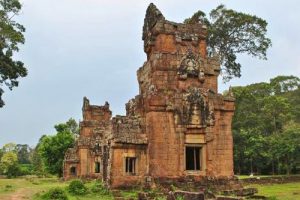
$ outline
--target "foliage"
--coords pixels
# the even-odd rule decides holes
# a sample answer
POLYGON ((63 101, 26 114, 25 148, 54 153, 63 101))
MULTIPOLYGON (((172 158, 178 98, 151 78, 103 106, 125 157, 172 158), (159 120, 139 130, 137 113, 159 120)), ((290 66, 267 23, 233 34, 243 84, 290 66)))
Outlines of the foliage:
POLYGON ((225 82, 235 77, 241 77, 241 64, 237 62, 237 54, 247 54, 262 59, 266 59, 266 51, 271 45, 271 40, 266 37, 267 29, 267 22, 264 20, 254 15, 247 14, 228 9, 223 4, 214 9, 209 13, 209 19, 207 18, 205 13, 201 11, 196 12, 192 17, 185 20, 184 23, 192 24, 197 23, 201 23, 207 26, 207 41, 208 53, 212 56, 216 54, 220 57, 220 61, 223 67, 222 70, 224 74, 223 78, 225 82))
POLYGON ((34 169, 32 164, 19 164, 20 168, 20 174, 23 175, 30 175, 34 174, 34 169))
POLYGON ((9 152, 4 153, 1 159, 0 164, 0 169, 1 173, 7 175, 9 177, 13 177, 18 176, 20 171, 19 166, 17 162, 17 156, 15 152, 11 151, 9 152))
POLYGON ((88 189, 87 188, 81 180, 74 180, 72 181, 71 181, 68 187, 68 190, 71 194, 76 195, 84 195, 88 193, 88 189))
POLYGON ((43 138, 39 146, 38 150, 41 156, 46 168, 50 173, 57 174, 60 176, 62 175, 62 170, 64 155, 67 149, 71 147, 72 147, 73 143, 74 143, 74 139, 73 135, 69 132, 58 132, 56 135, 52 136, 47 136, 43 138))
POLYGON ((22 62, 13 59, 14 53, 19 51, 18 45, 24 43, 25 41, 23 34, 25 31, 25 27, 13 20, 14 16, 19 14, 22 6, 19 0, 0 0, 0 107, 4 106, 4 102, 2 99, 2 94, 4 93, 3 86, 4 85, 8 87, 11 91, 15 87, 19 85, 18 78, 27 76, 27 71, 22 62))
MULTIPOLYGON (((60 176, 62 176, 63 161, 65 153, 68 148, 72 147, 75 139, 74 132, 70 132, 74 130, 74 123, 67 123, 73 120, 71 119, 66 123, 62 123, 54 126, 57 132, 55 135, 47 136, 45 135, 41 137, 34 154, 35 156, 35 166, 41 170, 43 170, 43 165, 48 172, 53 174, 57 174, 60 176)), ((77 123, 74 121, 78 127, 77 123)))
POLYGON ((263 173, 268 174, 279 174, 283 172, 287 173, 296 172, 297 167, 300 163, 300 142, 298 139, 300 136, 300 114, 300 106, 298 105, 300 97, 299 86, 299 78, 292 76, 279 76, 270 80, 270 83, 259 83, 253 84, 243 87, 234 87, 233 90, 236 100, 236 109, 233 121, 234 153, 234 160, 236 173, 241 174, 249 174, 255 172, 259 174, 263 173))
POLYGON ((3 152, 16 152, 16 144, 14 143, 6 143, 8 144, 4 144, 2 148, 3 152))
POLYGON ((66 193, 62 188, 56 187, 51 189, 43 195, 43 199, 50 200, 68 200, 68 197, 66 193))
POLYGON ((93 185, 92 185, 90 189, 91 189, 91 192, 96 193, 103 195, 107 195, 110 194, 109 190, 104 186, 102 182, 98 181, 95 181, 93 185))
POLYGON ((29 146, 28 144, 17 144, 16 147, 17 154, 18 158, 18 162, 21 164, 29 164, 31 162, 30 159, 30 155, 32 150, 29 146))
POLYGON ((1 150, 2 154, 0 164, 0 172, 5 175, 9 177, 15 177, 17 176, 30 174, 33 172, 32 171, 29 159, 29 152, 28 152, 23 148, 29 149, 28 145, 17 145, 13 143, 8 143, 3 146, 1 150), (28 164, 23 164, 23 163, 27 163, 28 164))
POLYGON ((177 197, 176 195, 176 200, 184 200, 184 197, 180 195, 178 195, 177 197))
POLYGON ((62 123, 57 125, 55 125, 55 128, 57 132, 69 132, 76 135, 77 134, 79 134, 79 127, 77 122, 72 118, 70 118, 66 123, 62 123))

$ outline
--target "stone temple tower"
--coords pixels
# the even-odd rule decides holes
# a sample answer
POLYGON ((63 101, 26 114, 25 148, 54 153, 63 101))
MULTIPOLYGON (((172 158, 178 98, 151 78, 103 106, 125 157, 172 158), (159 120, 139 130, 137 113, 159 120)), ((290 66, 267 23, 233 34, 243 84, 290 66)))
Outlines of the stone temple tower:
POLYGON ((143 30, 144 51, 147 55, 147 61, 137 71, 139 87, 139 94, 126 104, 126 116, 116 116, 112 118, 108 102, 103 106, 91 106, 86 98, 83 105, 84 121, 80 124, 81 128, 80 136, 73 148, 67 151, 64 164, 64 177, 68 179, 74 177, 93 177, 100 178, 112 187, 117 187, 136 184, 142 184, 159 179, 175 180, 193 176, 194 180, 200 180, 204 177, 220 178, 233 176, 233 145, 231 127, 231 123, 234 110, 234 98, 230 95, 225 97, 218 93, 218 78, 220 71, 220 65, 218 57, 208 57, 206 50, 206 27, 201 24, 187 24, 171 22, 165 19, 163 14, 151 3, 146 12, 143 30))

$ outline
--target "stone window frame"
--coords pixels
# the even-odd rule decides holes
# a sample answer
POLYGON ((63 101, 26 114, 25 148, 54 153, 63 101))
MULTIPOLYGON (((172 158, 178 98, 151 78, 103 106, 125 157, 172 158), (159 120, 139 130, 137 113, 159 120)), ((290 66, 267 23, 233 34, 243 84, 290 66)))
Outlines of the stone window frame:
POLYGON ((204 168, 205 166, 203 152, 204 154, 204 144, 195 144, 189 143, 191 144, 185 144, 184 147, 184 171, 188 172, 189 173, 200 173, 204 171, 204 168), (186 167, 187 169, 186 162, 186 147, 200 147, 200 170, 187 170, 186 167))
POLYGON ((101 162, 97 160, 94 162, 94 173, 96 174, 100 174, 101 172, 101 162), (98 164, 98 169, 97 167, 98 164))
POLYGON ((71 165, 69 169, 70 176, 77 176, 77 167, 73 165, 71 165))
POLYGON ((91 173, 92 173, 96 175, 98 175, 102 173, 103 166, 102 163, 103 165, 102 161, 102 157, 100 156, 95 156, 92 158, 93 162, 92 162, 90 167, 91 173), (99 173, 96 172, 96 163, 99 163, 99 173))
POLYGON ((134 176, 138 175, 138 157, 136 155, 130 154, 125 154, 123 158, 123 171, 125 175, 134 176), (134 173, 130 172, 127 172, 126 169, 126 162, 127 158, 134 158, 135 160, 134 173))

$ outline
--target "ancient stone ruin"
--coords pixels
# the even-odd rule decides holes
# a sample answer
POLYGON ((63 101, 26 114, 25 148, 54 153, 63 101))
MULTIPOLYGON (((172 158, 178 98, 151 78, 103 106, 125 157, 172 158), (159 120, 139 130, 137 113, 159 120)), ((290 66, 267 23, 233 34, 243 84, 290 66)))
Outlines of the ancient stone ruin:
POLYGON ((204 24, 189 24, 177 23, 166 20, 162 14, 154 5, 150 4, 146 12, 143 30, 144 51, 147 55, 147 61, 137 71, 139 87, 139 94, 126 104, 126 116, 112 116, 108 103, 102 106, 91 105, 88 99, 84 98, 82 110, 83 114, 83 120, 80 124, 80 135, 73 148, 67 151, 64 162, 64 178, 69 179, 74 177, 102 179, 106 184, 112 188, 134 185, 150 184, 156 180, 173 180, 191 177, 196 181, 205 178, 233 178, 233 145, 231 127, 231 123, 234 110, 234 99, 230 94, 225 97, 218 93, 218 78, 220 71, 220 65, 218 57, 211 57, 206 54, 206 39, 207 31, 204 24))

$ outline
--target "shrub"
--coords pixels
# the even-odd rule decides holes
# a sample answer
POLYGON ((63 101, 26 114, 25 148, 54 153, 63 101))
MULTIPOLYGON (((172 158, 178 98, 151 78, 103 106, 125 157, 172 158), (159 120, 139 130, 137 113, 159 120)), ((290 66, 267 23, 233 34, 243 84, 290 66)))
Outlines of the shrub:
POLYGON ((62 188, 60 188, 56 187, 58 188, 53 188, 51 189, 41 197, 43 197, 43 199, 50 200, 68 200, 67 194, 65 192, 62 188))
POLYGON ((166 200, 168 198, 164 197, 160 196, 161 197, 156 197, 155 200, 166 200))
POLYGON ((176 195, 176 200, 184 200, 184 197, 180 195, 178 195, 177 197, 176 195))
POLYGON ((88 191, 86 187, 82 181, 80 180, 75 180, 71 181, 68 187, 68 190, 71 194, 76 195, 83 195, 87 194, 88 191))
POLYGON ((11 185, 5 185, 5 187, 4 191, 13 191, 13 186, 11 185))
POLYGON ((31 164, 20 164, 20 174, 23 175, 32 175, 33 173, 33 165, 31 164))
POLYGON ((96 181, 91 187, 91 191, 94 193, 98 193, 102 195, 106 195, 110 194, 109 190, 104 186, 102 182, 98 181, 96 181))
POLYGON ((12 178, 22 175, 21 173, 21 169, 19 165, 20 164, 16 164, 8 166, 6 174, 7 176, 7 178, 12 178))

